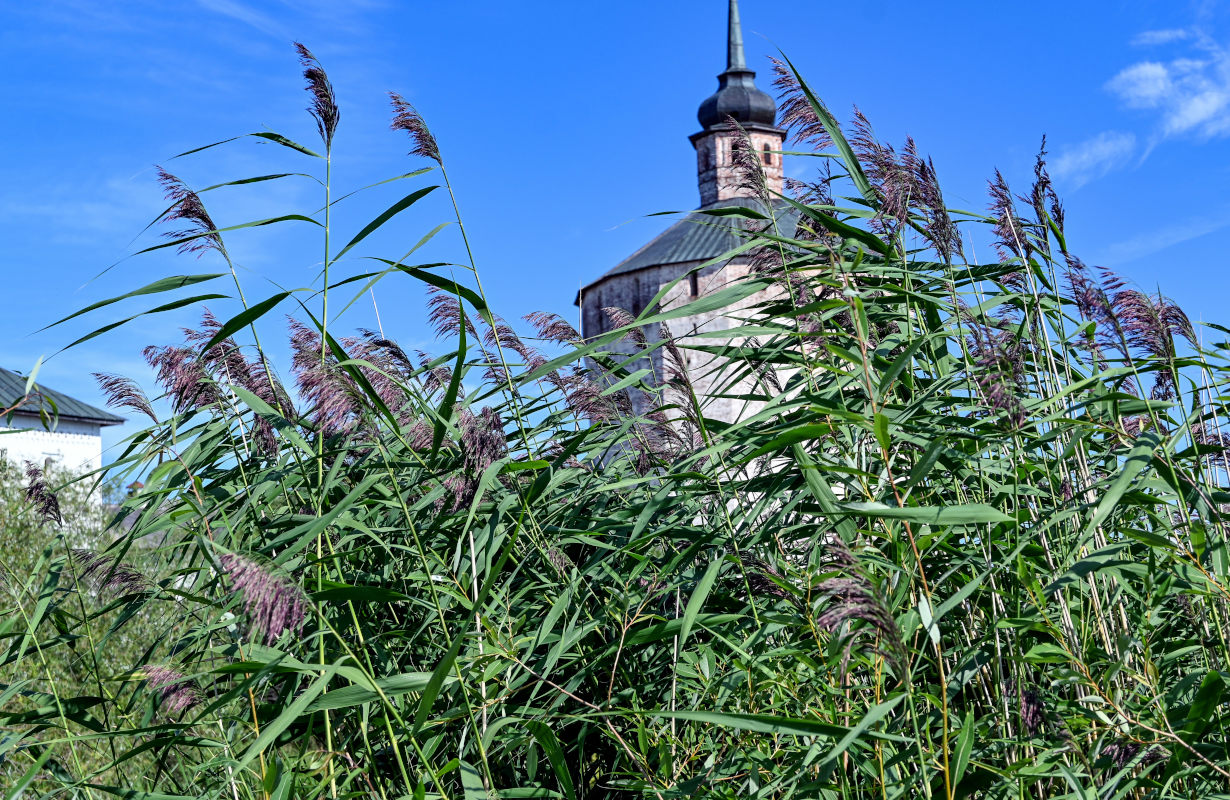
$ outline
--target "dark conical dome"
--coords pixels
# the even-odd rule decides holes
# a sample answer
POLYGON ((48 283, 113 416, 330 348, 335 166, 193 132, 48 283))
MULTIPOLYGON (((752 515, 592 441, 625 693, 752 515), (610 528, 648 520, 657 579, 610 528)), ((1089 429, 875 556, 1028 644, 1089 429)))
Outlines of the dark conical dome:
POLYGON ((776 123, 776 108, 774 100, 766 93, 757 88, 754 81, 755 73, 746 67, 737 0, 730 0, 728 19, 728 53, 726 70, 718 76, 719 89, 702 103, 698 111, 698 120, 704 129, 724 125, 728 117, 732 117, 742 125, 757 124, 772 126, 776 123))
POLYGON ((776 106, 772 97, 755 86, 754 80, 755 74, 751 69, 728 70, 719 76, 719 90, 702 102, 698 111, 698 121, 705 128, 724 125, 728 117, 732 117, 742 125, 759 124, 774 126, 776 119, 776 106))

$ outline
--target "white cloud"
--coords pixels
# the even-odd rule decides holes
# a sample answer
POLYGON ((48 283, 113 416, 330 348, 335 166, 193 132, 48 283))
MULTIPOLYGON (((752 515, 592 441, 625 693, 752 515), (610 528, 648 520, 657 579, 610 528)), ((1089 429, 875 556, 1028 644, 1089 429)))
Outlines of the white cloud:
POLYGON ((1055 178, 1066 182, 1071 189, 1075 189, 1120 167, 1131 157, 1135 149, 1136 138, 1132 133, 1105 131, 1077 145, 1063 149, 1051 164, 1051 171, 1055 178))
POLYGON ((1110 246, 1097 259, 1112 266, 1147 256, 1181 243, 1201 237, 1222 229, 1230 224, 1230 211, 1224 210, 1221 214, 1194 219, 1148 231, 1110 246))
MULTIPOLYGON (((1158 138, 1167 138, 1188 134, 1206 138, 1230 134, 1230 52, 1205 36, 1193 33, 1182 38, 1194 38, 1200 58, 1180 58, 1164 62, 1152 60, 1139 62, 1122 70, 1106 84, 1106 88, 1121 99, 1128 107, 1156 112, 1158 116, 1158 138)), ((1176 31, 1155 31, 1141 36, 1152 37, 1155 43, 1175 40, 1176 31)))
POLYGON ((1153 46, 1167 44, 1178 41, 1182 41, 1192 38, 1194 34, 1190 29, 1162 29, 1142 32, 1132 39, 1132 44, 1139 46, 1153 46))
POLYGON ((252 27, 262 32, 280 39, 290 39, 282 25, 273 18, 263 13, 234 0, 197 0, 198 4, 209 10, 229 17, 252 27))

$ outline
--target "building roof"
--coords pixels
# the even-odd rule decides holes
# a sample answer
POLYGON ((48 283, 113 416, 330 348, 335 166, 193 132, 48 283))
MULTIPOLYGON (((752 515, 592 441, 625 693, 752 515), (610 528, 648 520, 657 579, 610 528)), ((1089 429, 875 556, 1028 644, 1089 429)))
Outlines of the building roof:
MULTIPOLYGON (((124 418, 41 385, 36 384, 32 389, 28 400, 17 409, 15 413, 38 414, 43 410, 50 416, 62 419, 90 422, 105 426, 116 425, 125 422, 124 418)), ((0 368, 0 409, 7 408, 19 402, 25 394, 26 378, 10 370, 0 368)))
MULTIPOLYGON (((587 289, 611 277, 651 267, 708 260, 720 256, 738 246, 742 240, 739 233, 746 218, 735 216, 714 216, 703 212, 713 209, 737 206, 761 210, 761 201, 756 198, 728 198, 705 209, 694 211, 668 228, 641 248, 585 287, 587 289)), ((775 216, 786 235, 793 236, 798 220, 798 211, 779 200, 775 205, 775 216)))

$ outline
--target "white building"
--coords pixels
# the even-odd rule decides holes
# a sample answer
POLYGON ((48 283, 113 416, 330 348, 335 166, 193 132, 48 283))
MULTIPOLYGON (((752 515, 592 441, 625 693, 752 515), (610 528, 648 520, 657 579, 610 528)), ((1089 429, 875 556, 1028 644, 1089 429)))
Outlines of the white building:
POLYGON ((26 378, 0 367, 0 411, 12 409, 0 417, 0 458, 20 465, 27 460, 40 468, 49 464, 77 471, 100 469, 102 462, 101 428, 126 422, 121 417, 40 385, 32 386, 29 396, 25 396, 26 378))

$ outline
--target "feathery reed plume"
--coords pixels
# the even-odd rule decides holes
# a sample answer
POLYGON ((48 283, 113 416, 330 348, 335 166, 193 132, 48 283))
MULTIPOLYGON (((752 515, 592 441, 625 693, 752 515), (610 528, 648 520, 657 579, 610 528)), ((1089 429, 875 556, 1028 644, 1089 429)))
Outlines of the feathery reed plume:
POLYGON ((631 327, 636 321, 636 317, 628 311, 619 307, 604 307, 602 310, 607 317, 613 328, 619 328, 630 327, 621 339, 632 341, 638 349, 643 350, 648 347, 648 341, 640 326, 631 327))
POLYGON ((107 405, 116 408, 126 408, 146 415, 156 424, 158 420, 147 397, 134 381, 128 378, 112 374, 102 373, 92 373, 106 399, 107 405))
POLYGON ((862 570, 856 557, 839 538, 834 537, 827 545, 825 564, 829 575, 818 582, 816 586, 821 610, 816 619, 816 625, 833 636, 846 640, 841 669, 845 672, 856 639, 865 631, 873 633, 877 639, 875 650, 886 658, 899 672, 904 659, 905 645, 892 613, 884 606, 881 593, 862 570))
POLYGON ((774 567, 764 560, 748 553, 740 553, 739 558, 744 568, 744 573, 753 596, 769 596, 793 601, 797 601, 792 593, 786 590, 783 586, 792 586, 791 582, 774 567))
POLYGON ((1041 728, 1045 718, 1045 708, 1040 694, 1032 689, 1025 689, 1019 693, 1018 706, 1021 723, 1026 733, 1031 737, 1037 734, 1041 728))
POLYGON ((1206 422, 1202 422, 1193 426, 1191 434, 1193 442, 1208 451, 1207 456, 1210 463, 1224 467, 1230 467, 1230 435, 1222 433, 1213 425, 1206 422))
POLYGON ((357 425, 360 410, 355 391, 348 378, 338 367, 331 352, 327 352, 322 360, 323 344, 319 332, 302 324, 291 317, 288 323, 291 333, 292 367, 300 393, 313 407, 312 418, 324 437, 348 433, 357 425))
POLYGON ((143 668, 148 687, 159 693, 160 701, 170 713, 179 713, 198 705, 201 699, 200 692, 192 682, 176 670, 160 665, 150 665, 143 668))
POLYGON ((562 390, 567 406, 578 416, 585 419, 592 424, 599 424, 615 418, 618 410, 614 400, 610 397, 603 395, 601 387, 584 375, 575 373, 564 378, 559 377, 557 373, 553 373, 553 378, 547 379, 562 390))
POLYGON ((486 345, 493 348, 498 345, 502 350, 510 350, 521 357, 526 368, 531 371, 547 363, 539 352, 524 342, 511 326, 496 315, 493 319, 495 323, 494 327, 488 326, 484 333, 483 340, 486 345))
POLYGON ((859 108, 854 107, 854 133, 850 140, 851 146, 880 202, 880 207, 872 221, 872 227, 890 235, 908 220, 912 192, 914 188, 917 157, 914 141, 908 137, 903 155, 899 156, 893 147, 878 141, 869 121, 859 108))
POLYGON ((43 470, 26 460, 25 465, 25 472, 28 482, 25 492, 25 500, 32 505, 43 523, 54 522, 58 525, 63 525, 63 520, 58 497, 51 489, 47 483, 43 470))
POLYGON ((207 373, 198 352, 194 348, 179 346, 166 346, 160 347, 150 345, 143 350, 143 356, 151 368, 155 369, 157 379, 171 401, 173 409, 178 413, 184 413, 214 403, 218 398, 216 386, 207 373))
MULTIPOLYGON (((775 395, 782 393, 782 387, 777 375, 770 365, 753 355, 748 359, 763 388, 775 395)), ((754 353, 762 347, 758 337, 749 337, 745 343, 746 349, 754 353)))
POLYGON ((409 428, 406 435, 406 440, 410 448, 417 451, 429 450, 433 444, 434 438, 434 428, 430 424, 423 420, 416 420, 409 428))
POLYGON ((930 158, 920 158, 916 159, 913 173, 914 183, 912 191, 917 204, 924 216, 923 231, 935 251, 945 263, 951 263, 954 254, 964 256, 960 233, 955 223, 951 218, 946 207, 933 163, 930 158))
POLYGON ((453 370, 443 363, 433 365, 434 359, 428 354, 418 349, 416 353, 419 361, 419 369, 423 376, 423 384, 427 392, 432 393, 444 389, 452 382, 453 370))
MULTIPOLYGON (((1124 289, 1115 293, 1110 303, 1121 334, 1128 345, 1153 358, 1170 361, 1176 357, 1174 337, 1181 336, 1195 345, 1196 335, 1188 317, 1174 302, 1160 295, 1152 296, 1135 289, 1124 289)), ((1156 374, 1152 395, 1153 399, 1170 400, 1176 396, 1174 377, 1170 369, 1161 369, 1156 374)))
POLYGON ((181 240, 176 250, 182 254, 195 252, 199 256, 208 250, 215 250, 221 253, 225 252, 220 235, 198 194, 177 177, 158 166, 157 179, 163 189, 165 197, 172 204, 161 220, 167 222, 181 220, 187 223, 186 227, 166 232, 163 236, 172 240, 181 240))
POLYGON ((1035 228, 1037 235, 1037 240, 1046 251, 1050 255, 1049 244, 1048 227, 1046 223, 1048 216, 1046 208, 1048 199, 1052 201, 1052 207, 1056 207, 1059 202, 1052 188, 1052 183, 1046 164, 1046 138, 1044 134, 1035 162, 1034 170, 1035 178, 1028 200, 1032 206, 1035 214, 1035 228))
POLYGON ((297 636, 305 626, 308 602, 301 588, 287 578, 273 574, 270 568, 242 555, 226 553, 219 560, 230 579, 234 590, 242 595, 242 601, 253 632, 259 638, 272 646, 286 630, 297 636))
POLYGON ((779 93, 778 112, 778 125, 791 133, 793 139, 796 143, 809 145, 818 151, 832 146, 832 139, 821 121, 798 80, 787 64, 777 58, 770 58, 775 77, 772 84, 779 93))
POLYGON ((731 134, 731 160, 734 168, 735 188, 745 191, 760 200, 766 209, 772 209, 772 198, 768 189, 767 177, 761 155, 757 150, 745 128, 732 116, 728 116, 726 122, 727 132, 731 134))
POLYGON ((294 46, 299 56, 300 62, 304 69, 303 75, 306 82, 306 89, 313 99, 307 109, 317 123, 318 130, 327 150, 330 149, 340 117, 339 111, 331 82, 318 60, 307 47, 297 41, 294 46))
POLYGON ((581 336, 572 325, 556 314, 548 312, 535 311, 523 317, 536 329, 539 337, 545 340, 560 344, 578 344, 581 340, 581 336))
POLYGON ((463 310, 459 299, 454 295, 434 286, 429 286, 427 290, 429 297, 427 304, 429 312, 428 321, 435 331, 436 335, 441 338, 457 334, 463 322, 468 334, 477 339, 478 335, 474 326, 463 310))
POLYGON ((974 377, 983 399, 984 406, 991 410, 1003 413, 1015 428, 1024 423, 1026 416, 1024 407, 1020 400, 1025 369, 1024 360, 1024 347, 1014 331, 1000 329, 976 319, 964 308, 961 312, 969 323, 968 344, 975 372, 974 377))
MULTIPOLYGON (((994 221, 995 245, 1002 259, 1007 259, 1013 256, 1019 257, 1023 262, 1027 261, 1032 253, 1032 249, 1026 229, 1019 217, 1016 208, 1015 199, 1001 172, 997 168, 994 179, 987 182, 991 199, 990 210, 994 221)), ((1012 286, 1009 278, 1005 278, 1005 283, 1012 286)))
POLYGON ((69 551, 73 561, 79 568, 79 579, 89 583, 97 593, 107 592, 122 596, 147 592, 152 584, 143 574, 126 563, 111 556, 87 549, 76 548, 69 551))
POLYGON ((1126 739, 1122 739, 1103 746, 1101 751, 1102 755, 1108 757, 1116 768, 1122 768, 1139 758, 1139 764, 1146 767, 1164 760, 1168 755, 1164 749, 1157 745, 1153 745, 1146 748, 1140 743, 1126 739))
POLYGON ((488 467, 507 453, 507 439, 503 429, 503 422, 498 412, 493 408, 485 407, 476 415, 464 408, 460 415, 461 442, 463 446, 463 456, 467 467, 475 474, 480 474, 488 467))
POLYGON ((390 92, 389 94, 394 113, 391 129, 404 131, 409 134, 414 145, 409 154, 425 157, 442 164, 437 142, 422 117, 416 109, 398 93, 390 92))

